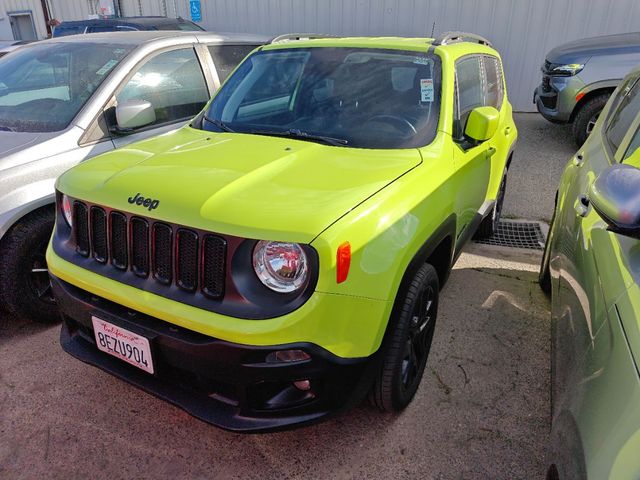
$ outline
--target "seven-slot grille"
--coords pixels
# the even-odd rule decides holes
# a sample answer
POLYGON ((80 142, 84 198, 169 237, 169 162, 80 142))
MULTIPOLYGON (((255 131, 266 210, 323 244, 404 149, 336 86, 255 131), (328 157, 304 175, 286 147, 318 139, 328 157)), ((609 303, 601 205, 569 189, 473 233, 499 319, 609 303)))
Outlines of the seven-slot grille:
POLYGON ((184 291, 191 292, 200 291, 210 298, 221 298, 224 293, 226 262, 226 242, 224 238, 211 234, 200 234, 194 230, 115 211, 108 212, 100 206, 88 207, 84 202, 74 201, 73 226, 77 253, 85 257, 91 257, 97 262, 104 264, 109 263, 112 267, 143 278, 152 277, 155 281, 168 286, 175 284, 184 291))

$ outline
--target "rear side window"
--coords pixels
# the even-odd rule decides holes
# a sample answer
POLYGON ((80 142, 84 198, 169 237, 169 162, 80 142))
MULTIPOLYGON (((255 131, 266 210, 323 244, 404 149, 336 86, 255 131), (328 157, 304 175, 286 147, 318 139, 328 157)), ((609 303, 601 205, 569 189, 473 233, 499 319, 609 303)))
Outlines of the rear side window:
POLYGON ((259 45, 210 45, 208 48, 214 62, 219 77, 220 83, 223 83, 236 66, 254 49, 259 45))
POLYGON ((619 106, 611 119, 606 131, 606 138, 613 151, 617 151, 625 135, 629 129, 633 121, 640 110, 640 82, 636 81, 632 88, 623 97, 619 102, 619 106))

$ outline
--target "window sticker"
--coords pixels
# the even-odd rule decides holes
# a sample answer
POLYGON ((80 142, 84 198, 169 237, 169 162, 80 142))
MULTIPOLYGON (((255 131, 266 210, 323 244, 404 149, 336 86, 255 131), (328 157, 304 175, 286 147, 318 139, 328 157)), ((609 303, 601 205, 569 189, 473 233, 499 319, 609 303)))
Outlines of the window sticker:
POLYGON ((430 60, 426 57, 415 57, 414 61, 412 62, 415 64, 424 65, 428 65, 430 64, 430 60))
POLYGON ((420 89, 421 97, 420 102, 428 102, 430 103, 434 101, 434 90, 433 79, 420 79, 420 89))
POLYGON ((113 59, 108 61, 97 71, 96 70, 96 75, 100 75, 101 76, 108 72, 112 68, 118 63, 118 61, 113 59))

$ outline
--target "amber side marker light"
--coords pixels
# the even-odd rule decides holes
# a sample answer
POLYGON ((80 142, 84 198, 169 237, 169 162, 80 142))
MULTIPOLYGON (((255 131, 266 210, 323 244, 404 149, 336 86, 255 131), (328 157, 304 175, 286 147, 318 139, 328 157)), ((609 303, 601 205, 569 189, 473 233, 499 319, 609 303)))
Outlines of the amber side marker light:
POLYGON ((575 100, 578 101, 579 101, 587 94, 583 92, 580 92, 582 93, 578 93, 575 97, 575 100))
POLYGON ((351 259, 351 248, 349 242, 344 242, 338 247, 337 252, 337 267, 336 280, 338 284, 346 281, 349 272, 351 259))

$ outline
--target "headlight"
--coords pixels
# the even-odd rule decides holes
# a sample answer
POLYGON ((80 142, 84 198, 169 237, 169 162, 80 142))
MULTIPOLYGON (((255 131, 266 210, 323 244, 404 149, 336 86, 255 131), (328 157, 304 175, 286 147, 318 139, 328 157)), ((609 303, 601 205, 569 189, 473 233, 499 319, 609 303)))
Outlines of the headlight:
POLYGON ((73 222, 73 216, 72 205, 70 200, 68 196, 63 194, 61 202, 61 206, 64 217, 68 225, 72 228, 73 222))
POLYGON ((578 73, 584 68, 584 64, 550 64, 548 72, 553 75, 570 76, 576 75, 578 73))
POLYGON ((308 261, 306 255, 300 245, 293 243, 261 241, 256 244, 253 253, 253 266, 256 274, 263 284, 275 292, 288 293, 298 290, 305 284, 308 274, 308 261))

